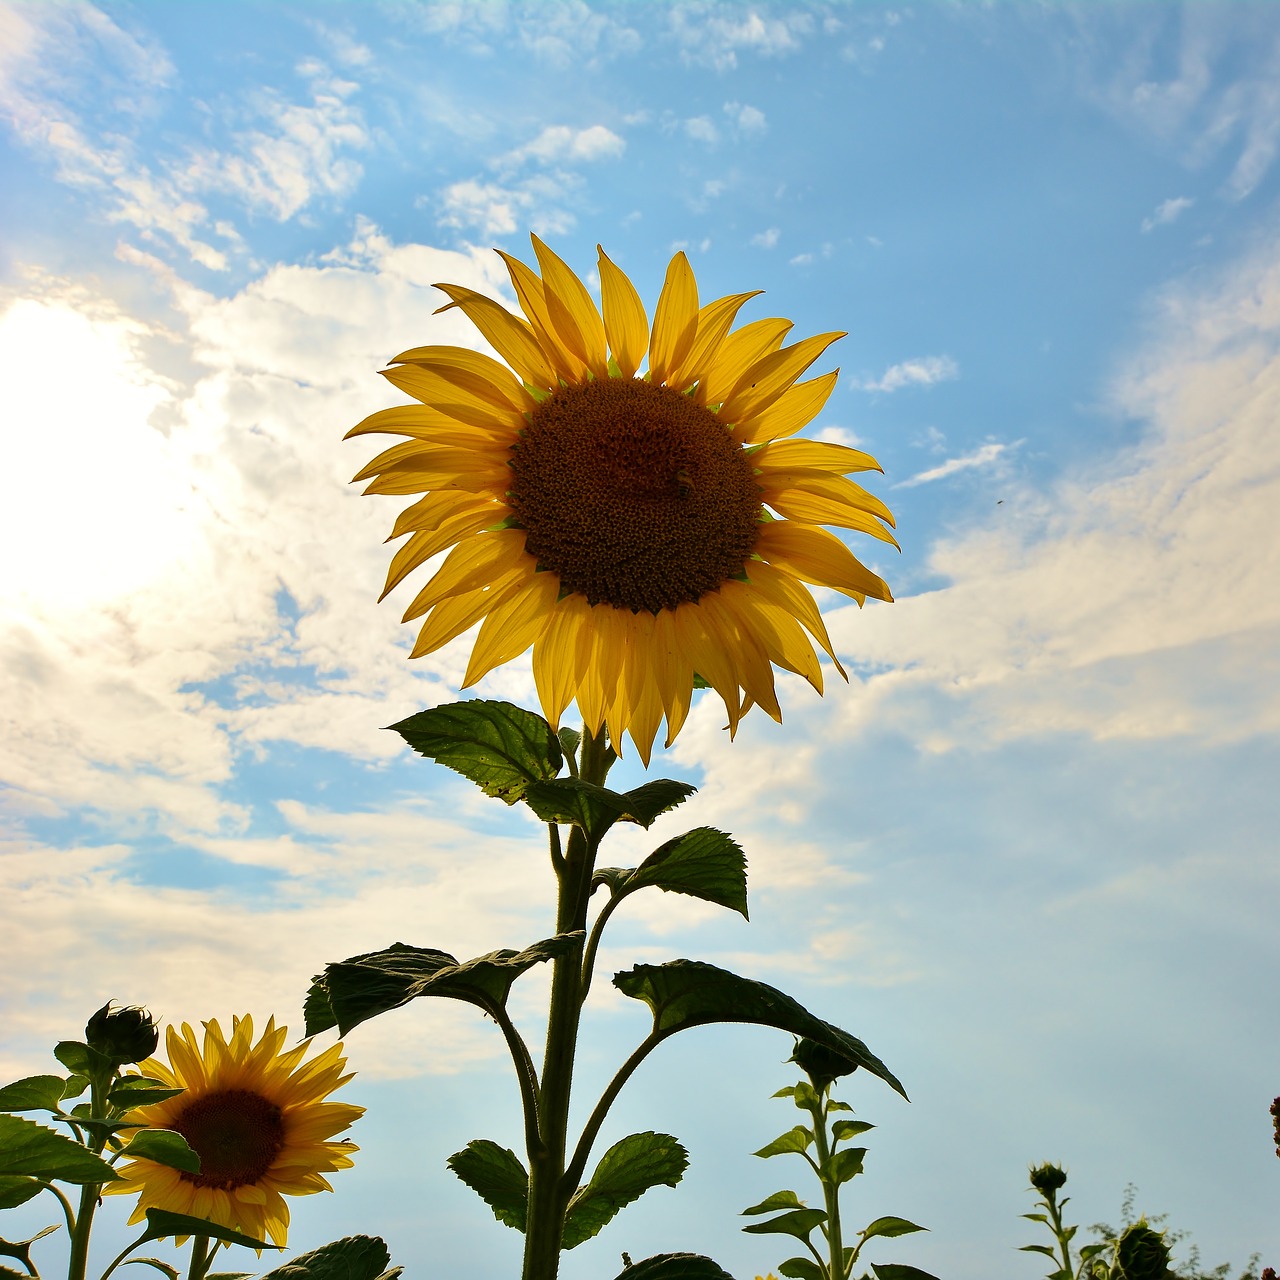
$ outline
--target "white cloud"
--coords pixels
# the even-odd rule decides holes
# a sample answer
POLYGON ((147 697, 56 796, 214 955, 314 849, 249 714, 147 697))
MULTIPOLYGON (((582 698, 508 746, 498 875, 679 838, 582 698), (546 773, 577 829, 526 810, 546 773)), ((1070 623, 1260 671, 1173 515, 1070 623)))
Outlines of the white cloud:
POLYGON ((723 109, 742 134, 756 134, 764 132, 767 128, 765 113, 755 107, 735 101, 725 103, 723 109))
POLYGON ((789 259, 789 265, 798 266, 811 265, 815 259, 813 254, 808 252, 795 255, 789 259))
POLYGON ((777 57, 797 52, 814 27, 813 16, 806 12, 766 11, 734 4, 697 2, 672 4, 667 11, 669 30, 681 48, 681 58, 692 65, 707 65, 722 71, 736 68, 740 51, 764 57, 777 57))
POLYGON ((719 139, 719 132, 714 123, 708 116, 703 115, 686 119, 683 126, 686 134, 692 139, 709 144, 715 144, 719 139))
POLYGON ((541 235, 564 233, 575 225, 576 219, 566 206, 571 193, 581 182, 572 175, 561 173, 554 176, 541 175, 505 185, 472 179, 450 184, 440 195, 441 212, 438 219, 442 226, 477 229, 486 240, 506 236, 528 228, 541 235))
POLYGON ((1153 213, 1144 219, 1141 224, 1141 230, 1144 234, 1150 232, 1157 227, 1171 223, 1194 204, 1194 199, 1189 197, 1176 197, 1167 199, 1160 203, 1153 213))
POLYGON ((580 129, 559 125, 545 127, 533 141, 509 153, 502 158, 501 164, 516 166, 530 160, 543 164, 586 162, 618 158, 624 153, 626 145, 624 138, 604 126, 599 124, 580 129))
POLYGON ((771 249, 777 245, 780 237, 780 230, 775 227, 771 227, 751 237, 750 243, 754 246, 767 249, 771 249))
POLYGON ((1009 449, 1016 448, 1022 441, 1010 444, 993 442, 981 446, 971 453, 947 460, 941 464, 917 474, 904 481, 898 483, 895 487, 902 488, 912 487, 946 478, 960 471, 991 466, 1000 460, 1009 449))
POLYGON ((910 385, 928 386, 942 381, 954 379, 959 376, 959 366, 951 356, 943 355, 913 358, 890 366, 880 378, 852 383, 866 391, 889 393, 910 385))

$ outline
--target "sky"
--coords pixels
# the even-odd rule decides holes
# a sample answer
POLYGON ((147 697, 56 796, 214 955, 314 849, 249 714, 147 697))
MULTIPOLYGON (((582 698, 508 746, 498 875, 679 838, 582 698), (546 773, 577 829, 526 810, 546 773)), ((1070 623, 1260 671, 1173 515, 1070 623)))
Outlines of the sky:
MULTIPOLYGON (((854 546, 893 587, 891 606, 818 593, 850 683, 829 674, 826 697, 781 676, 782 726, 753 711, 730 743, 715 699, 704 699, 650 774, 692 780, 700 794, 652 829, 612 836, 603 861, 623 865, 698 824, 730 830, 748 853, 751 921, 691 899, 638 894, 605 939, 603 972, 688 956, 769 982, 863 1039, 903 1082, 911 1101, 858 1074, 836 1090, 876 1127, 845 1220, 897 1214, 931 1229, 866 1253, 957 1280, 1038 1277, 1028 1165, 1065 1163, 1072 1222, 1116 1222, 1128 1183, 1139 1209, 1191 1234, 1206 1264, 1280 1263, 1280 1175, 1266 1111, 1280 1084, 1275 988, 1280 681, 1280 6, 1261 4, 521 3, 0 3, 0 272, 0 901, 0 1074, 35 1074, 106 998, 147 1005, 170 1022, 272 1014, 300 1032, 304 990, 323 964, 400 940, 469 957, 552 933, 551 878, 538 825, 414 754, 382 726, 459 695, 469 639, 409 663, 415 629, 398 621, 421 576, 378 605, 397 498, 363 498, 348 482, 372 451, 344 431, 397 397, 376 372, 411 345, 485 343, 431 285, 450 281, 514 302, 494 246, 527 259, 539 234, 591 285, 599 242, 652 305, 673 251, 688 253, 703 297, 764 289, 741 317, 788 316, 799 334, 848 331, 817 367, 841 378, 811 433, 874 453, 903 547, 854 546)), ((382 1235, 410 1275, 515 1275, 522 1243, 443 1164, 472 1137, 519 1147, 518 1102, 499 1035, 469 1007, 422 1001, 348 1036, 361 1154, 329 1194, 295 1202, 291 1248, 359 1231, 382 1235)), ((740 1211, 783 1185, 814 1198, 797 1168, 750 1154, 797 1120, 771 1093, 796 1079, 785 1034, 729 1026, 667 1042, 626 1087, 601 1141, 652 1128, 681 1138, 691 1158, 684 1184, 652 1191, 563 1261, 566 1280, 612 1277, 628 1254, 700 1251, 747 1280, 789 1256, 774 1238, 742 1235, 740 1211)), ((648 1027, 648 1012, 603 984, 589 1009, 577 1080, 578 1118, 648 1027)), ((473 693, 536 706, 527 657, 490 675, 473 693)), ((535 1044, 544 974, 518 985, 511 1007, 535 1044)), ((111 1203, 100 1217, 104 1261, 126 1237, 111 1203)), ((37 1229, 55 1217, 37 1200, 14 1216, 37 1229)))

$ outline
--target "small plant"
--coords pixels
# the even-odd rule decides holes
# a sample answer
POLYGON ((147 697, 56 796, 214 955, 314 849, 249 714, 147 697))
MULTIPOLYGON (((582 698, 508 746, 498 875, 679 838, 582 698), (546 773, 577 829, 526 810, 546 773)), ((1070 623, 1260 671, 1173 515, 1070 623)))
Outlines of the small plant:
MULTIPOLYGON (((778 1273, 793 1280, 849 1280, 865 1244, 876 1237, 897 1237, 927 1229, 894 1215, 877 1218, 853 1237, 854 1243, 846 1245, 840 1210, 840 1188, 862 1172, 867 1148, 840 1146, 875 1127, 867 1122, 832 1116, 853 1111, 847 1103, 830 1098, 833 1081, 856 1070, 856 1064, 809 1039, 799 1040, 791 1059, 804 1070, 809 1079, 779 1090, 773 1097, 788 1097, 811 1117, 811 1125, 797 1125, 754 1154, 764 1159, 789 1152, 802 1156, 811 1167, 822 1188, 824 1208, 808 1208, 793 1190, 782 1190, 742 1212, 745 1216, 779 1212, 778 1216, 742 1228, 747 1233, 792 1235, 801 1241, 812 1257, 792 1257, 779 1265, 778 1273), (819 1245, 810 1237, 820 1228, 819 1245)), ((877 1280, 937 1280, 921 1269, 899 1264, 871 1264, 877 1280)), ((870 1273, 863 1273, 862 1280, 870 1280, 870 1273)))

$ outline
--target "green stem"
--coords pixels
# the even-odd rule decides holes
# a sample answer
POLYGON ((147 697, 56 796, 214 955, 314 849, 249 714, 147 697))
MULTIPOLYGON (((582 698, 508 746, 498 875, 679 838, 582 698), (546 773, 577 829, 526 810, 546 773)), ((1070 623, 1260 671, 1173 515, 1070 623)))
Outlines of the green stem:
POLYGON ((67 1226, 69 1238, 74 1238, 75 1232, 75 1215, 69 1200, 54 1184, 42 1181, 40 1186, 54 1194, 61 1204, 67 1226))
POLYGON ((188 1280, 202 1280, 207 1272, 214 1251, 210 1249, 210 1238, 203 1236, 193 1237, 191 1258, 188 1270, 188 1280))
POLYGON ((1042 1200, 1051 1215, 1054 1233, 1063 1255, 1063 1266, 1068 1274, 1073 1274, 1069 1242, 1064 1230, 1062 1221, 1061 1210, 1056 1201, 1056 1193, 1051 1192, 1042 1200))
MULTIPOLYGON (((528 1149, 529 1177, 523 1280, 556 1280, 561 1249, 565 1212, 572 1189, 565 1190, 563 1183, 572 1076, 582 1004, 582 943, 553 961, 546 1048, 538 1098, 538 1146, 528 1149)), ((557 867, 559 887, 556 934, 585 931, 596 848, 577 827, 570 834, 562 865, 557 867)), ((609 749, 605 729, 592 736, 585 728, 580 746, 579 776, 585 781, 602 786, 616 755, 609 749)))
POLYGON ((817 1161, 827 1215, 826 1232, 830 1256, 828 1274, 831 1280, 846 1280, 839 1208, 839 1188, 833 1177, 829 1164, 831 1149, 827 1141, 825 1100, 827 1089, 818 1094, 818 1100, 810 1110, 814 1120, 814 1130, 817 1161))
MULTIPOLYGON (((100 1198, 101 1184, 94 1183, 81 1186, 79 1207, 71 1237, 71 1244, 68 1268, 68 1280, 84 1280, 87 1271, 89 1240, 93 1220, 100 1198)), ((106 1087, 111 1083, 93 1076, 91 1080, 90 1101, 90 1117, 100 1119, 106 1119, 106 1087)), ((100 1156, 106 1144, 106 1131, 91 1126, 87 1149, 100 1156)))

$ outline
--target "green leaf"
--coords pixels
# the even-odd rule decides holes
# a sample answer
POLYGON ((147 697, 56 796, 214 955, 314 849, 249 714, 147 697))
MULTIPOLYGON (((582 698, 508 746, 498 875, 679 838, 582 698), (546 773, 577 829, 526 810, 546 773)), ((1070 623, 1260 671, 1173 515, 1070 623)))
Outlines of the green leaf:
POLYGON ((872 1263, 872 1269, 879 1280, 939 1280, 930 1273, 910 1266, 897 1264, 878 1264, 872 1263))
POLYGON ((178 1268, 157 1258, 144 1257, 126 1259, 123 1265, 147 1265, 167 1276, 171 1280, 179 1280, 180 1272, 178 1268))
POLYGON ((617 1276, 615 1280, 734 1280, 734 1278, 711 1259, 690 1253, 659 1254, 628 1266, 617 1276))
POLYGON ((206 1275, 205 1280, 246 1280, 253 1274, 250 1272, 211 1272, 206 1275))
POLYGON ((565 1221, 562 1248, 568 1250, 593 1237, 623 1208, 655 1185, 676 1187, 688 1166, 688 1152, 673 1136, 651 1132, 631 1134, 611 1146, 604 1154, 587 1184, 577 1190, 569 1202, 565 1221))
POLYGON ((69 1041, 61 1041, 54 1048, 54 1057, 74 1074, 90 1077, 97 1076, 105 1079, 114 1073, 115 1069, 113 1062, 104 1055, 83 1042, 69 1041))
POLYGON ((136 1245, 169 1237, 189 1237, 198 1236, 252 1248, 256 1250, 267 1249, 277 1250, 281 1247, 239 1232, 217 1223, 188 1215, 152 1208, 146 1210, 147 1229, 136 1245))
MULTIPOLYGON (((293 1258, 264 1275, 261 1280, 378 1280, 384 1273, 391 1258, 386 1245, 381 1238, 359 1235, 335 1241, 293 1258)), ((394 1272, 398 1274, 401 1268, 395 1268, 394 1272)))
POLYGON ((89 1087, 90 1083, 88 1077, 80 1074, 73 1073, 66 1079, 62 1093, 62 1100, 78 1097, 89 1087))
POLYGON ((450 768, 477 783, 485 793, 512 805, 521 799, 531 784, 555 778, 562 766, 563 757, 559 740, 543 718, 505 701, 470 700, 423 711, 391 726, 415 751, 450 768))
POLYGON ((749 1216, 784 1209, 805 1207, 795 1192, 787 1190, 774 1193, 758 1204, 742 1211, 742 1216, 749 1216))
POLYGON ((1037 1252, 1056 1260, 1056 1254, 1053 1249, 1047 1246, 1038 1244, 1021 1246, 1019 1251, 1037 1252))
POLYGON ((793 1096, 794 1103, 799 1109, 809 1110, 817 1107, 819 1102, 818 1093, 808 1081, 801 1081, 795 1086, 793 1096))
POLYGON ((563 727, 558 730, 556 735, 564 757, 576 760, 577 753, 582 736, 579 731, 569 727, 563 727))
MULTIPOLYGON (((32 1237, 20 1242, 11 1242, 0 1238, 0 1255, 12 1257, 21 1261, 27 1269, 29 1274, 25 1276, 20 1273, 12 1273, 21 1276, 21 1280, 30 1280, 30 1275, 35 1275, 35 1269, 30 1257, 30 1246, 59 1229, 52 1225, 45 1228, 32 1237)), ((0 1272, 9 1268, 0 1268, 0 1272)))
POLYGON ((873 1124, 860 1121, 846 1121, 842 1120, 832 1123, 832 1133, 834 1140, 838 1142, 857 1136, 874 1128, 873 1124))
POLYGON ((679 960, 660 965, 640 965, 614 976, 614 984, 626 995, 645 1001, 654 1013, 654 1033, 663 1038, 687 1027, 717 1023, 738 1022, 769 1026, 814 1040, 851 1060, 907 1097, 899 1081, 862 1041, 813 1015, 791 998, 771 986, 741 977, 707 963, 679 960))
POLYGON ((877 1236, 890 1237, 895 1237, 917 1232, 929 1230, 907 1220, 893 1216, 886 1216, 877 1219, 867 1226, 861 1234, 865 1241, 877 1236))
POLYGON ((139 1075, 122 1077, 107 1095, 108 1102, 123 1110, 130 1110, 136 1107, 158 1103, 179 1095, 184 1091, 182 1087, 172 1087, 161 1081, 139 1075))
POLYGON ((491 1141, 482 1139, 470 1141, 463 1150, 449 1157, 446 1163, 458 1177, 489 1205, 498 1221, 521 1232, 525 1230, 528 1202, 528 1173, 514 1152, 491 1141))
POLYGON ((778 1267, 779 1274, 792 1280, 827 1280, 822 1270, 816 1263, 809 1259, 798 1257, 787 1260, 778 1267))
POLYGON ((666 779, 656 780, 623 794, 575 777, 531 783, 522 797, 539 819, 549 823, 570 824, 580 827, 594 840, 599 840, 616 821, 632 821, 647 829, 660 814, 674 807, 696 791, 691 785, 666 779))
POLYGON ((121 1179, 108 1163, 75 1141, 39 1124, 13 1115, 0 1114, 0 1174, 33 1176, 46 1180, 59 1180, 78 1185, 113 1182, 121 1179))
POLYGON ((729 908, 747 917, 745 858, 741 848, 731 837, 713 828, 695 828, 663 844, 632 871, 617 874, 617 868, 596 872, 595 881, 609 883, 612 893, 629 893, 646 886, 655 886, 665 891, 689 895, 729 908))
POLYGON ((164 1129, 146 1128, 135 1132, 128 1144, 120 1153, 122 1157, 146 1159, 161 1165, 196 1175, 200 1172, 200 1158, 179 1132, 164 1129))
POLYGON ((837 1186, 849 1181, 863 1172, 863 1166, 867 1148, 850 1148, 831 1154, 824 1168, 824 1180, 837 1186))
POLYGON ((491 1015, 504 1006, 512 984, 531 967, 581 946, 584 935, 581 931, 540 941, 517 953, 504 949, 461 963, 448 953, 396 944, 382 952, 371 953, 326 966, 324 973, 315 979, 304 1008, 307 1017, 306 1034, 311 1035, 337 1024, 342 1036, 366 1020, 426 995, 453 998, 475 1004, 491 1015), (324 999, 312 999, 318 988, 324 999))
POLYGON ((6 1265, 0 1265, 0 1280, 31 1280, 32 1276, 32 1272, 21 1272, 6 1265))
POLYGON ((0 1179, 0 1210, 17 1207, 40 1193, 44 1188, 41 1183, 32 1178, 14 1175, 2 1175, 0 1179))
POLYGON ((853 1112, 852 1106, 844 1102, 833 1099, 829 1099, 826 1105, 826 1109, 828 1113, 839 1111, 846 1112, 853 1112))
POLYGON ((59 1111, 64 1087, 64 1078, 53 1075, 38 1075, 24 1078, 0 1089, 0 1112, 19 1112, 33 1110, 59 1111))
POLYGON ((746 1233, 759 1234, 787 1234, 805 1241, 816 1226, 828 1220, 825 1210, 807 1208, 794 1210, 764 1222, 752 1223, 740 1229, 746 1233))
POLYGON ((797 1125, 771 1142, 765 1147, 754 1153, 757 1157, 766 1158, 779 1154, 804 1152, 814 1140, 814 1133, 803 1125, 797 1125))

